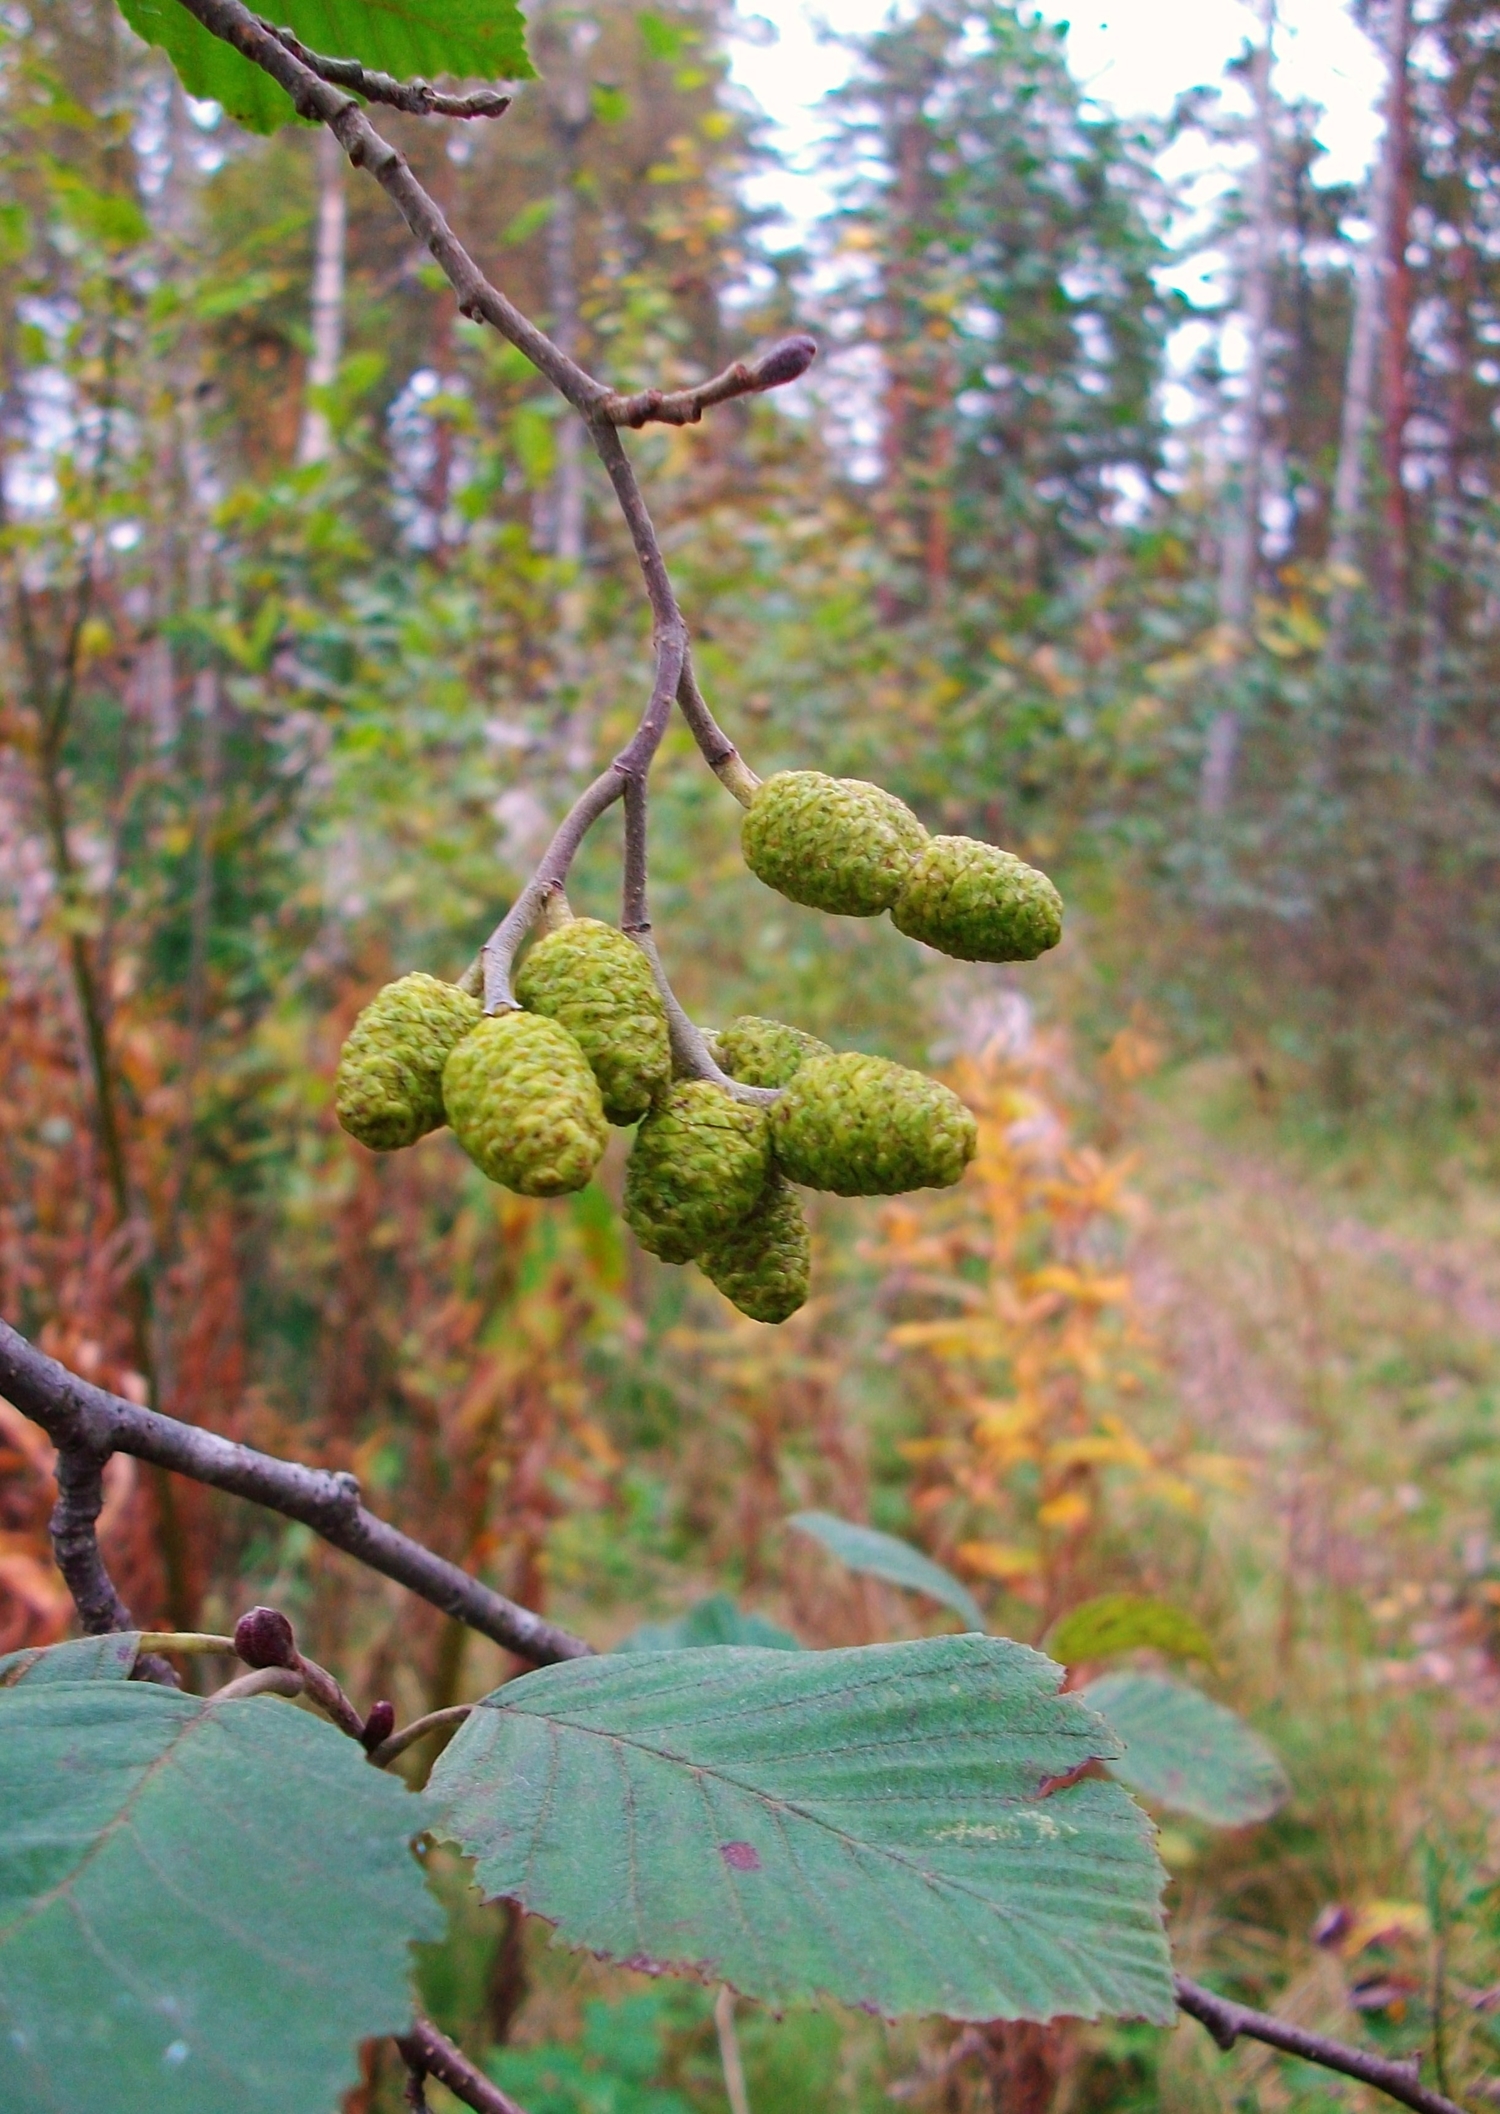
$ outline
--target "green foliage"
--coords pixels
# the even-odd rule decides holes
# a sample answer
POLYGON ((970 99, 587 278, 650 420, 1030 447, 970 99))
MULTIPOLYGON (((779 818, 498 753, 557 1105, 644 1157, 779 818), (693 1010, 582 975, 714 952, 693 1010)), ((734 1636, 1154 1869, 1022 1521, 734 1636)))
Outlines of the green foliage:
POLYGON ((790 1516, 788 1525, 814 1538, 848 1568, 930 1597, 958 1614, 970 1631, 984 1632, 984 1618, 973 1596, 949 1571, 897 1536, 821 1512, 811 1511, 790 1516))
POLYGON ((774 2005, 825 1994, 890 2015, 936 2011, 962 2018, 1136 2015, 1167 2021, 1173 2002, 1156 1898, 1161 1879, 1143 1817, 1118 1788, 1090 1781, 1050 1790, 1088 1757, 1118 1751, 1107 1730, 1071 1697, 1057 1695, 1058 1669, 1023 1646, 969 1637, 807 1654, 736 1650, 625 1655, 540 1670, 485 1698, 443 1753, 429 1784, 435 1826, 475 1858, 480 1884, 551 1920, 568 1942, 621 1961, 719 1979, 774 2005))
POLYGON ((614 1648, 618 1651, 665 1651, 722 1646, 801 1650, 798 1638, 755 1613, 743 1613, 727 1595, 717 1594, 704 1599, 670 1622, 639 1625, 614 1648))
POLYGON ((545 2044, 534 2048, 496 2050, 489 2062, 490 2075, 532 2114, 689 2114, 688 2103, 676 2092, 656 2084, 664 2056, 663 2001, 655 1992, 611 2004, 595 2001, 585 2005, 583 2029, 578 2045, 545 2044))
POLYGON ((1281 1763, 1268 1744, 1236 1715, 1192 1687, 1154 1675, 1122 1672, 1104 1675, 1081 1691, 1123 1740, 1125 1753, 1105 1766, 1124 1784, 1154 1802, 1222 1827, 1242 1826, 1268 1818, 1291 1794, 1281 1763))
POLYGON ((1182 1657, 1213 1661, 1212 1646, 1201 1625, 1187 1612, 1163 1600, 1126 1592, 1094 1597, 1069 1610, 1048 1632, 1046 1646, 1049 1655, 1068 1665, 1145 1647, 1182 1657))
POLYGON ((368 2035, 401 2031, 411 2018, 409 1943, 436 1935, 441 1923, 409 1848, 416 1810, 402 1786, 368 1767, 357 1747, 321 1719, 269 1699, 212 1702, 120 1679, 32 1681, 0 1692, 0 2085, 3 2103, 16 2108, 107 2106, 117 2114, 320 2114, 356 2078, 355 2042, 368 2035))
MULTIPOLYGON (((401 78, 451 76, 517 81, 533 77, 520 9, 513 0, 406 0, 286 0, 276 19, 311 49, 328 56, 350 58, 401 78)), ((189 95, 220 103, 230 116, 254 132, 271 133, 295 117, 290 97, 259 68, 205 28, 175 0, 119 0, 126 20, 146 42, 165 50, 189 95)))

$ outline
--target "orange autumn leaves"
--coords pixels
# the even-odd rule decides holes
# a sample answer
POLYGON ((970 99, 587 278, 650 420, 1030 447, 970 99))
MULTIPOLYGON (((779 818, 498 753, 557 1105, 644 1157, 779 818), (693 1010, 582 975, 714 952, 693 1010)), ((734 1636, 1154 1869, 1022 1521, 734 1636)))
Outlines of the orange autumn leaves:
POLYGON ((1135 1208, 1125 1185, 1130 1165, 1075 1141, 1053 1084, 1058 1052, 1036 1043, 1018 1055, 1001 1036, 956 1064, 947 1077, 979 1119, 979 1152, 957 1191, 901 1201, 883 1211, 876 1257, 887 1273, 887 1303, 899 1316, 887 1340, 905 1358, 928 1431, 901 1449, 918 1473, 913 1505, 930 1538, 964 1573, 997 1582, 1050 1616, 1099 1583, 1112 1510, 1145 1503, 1193 1514, 1209 1489, 1237 1487, 1237 1463, 1196 1449, 1189 1434, 1149 1438, 1140 1427, 1155 1370, 1124 1255, 1124 1233, 1135 1208))

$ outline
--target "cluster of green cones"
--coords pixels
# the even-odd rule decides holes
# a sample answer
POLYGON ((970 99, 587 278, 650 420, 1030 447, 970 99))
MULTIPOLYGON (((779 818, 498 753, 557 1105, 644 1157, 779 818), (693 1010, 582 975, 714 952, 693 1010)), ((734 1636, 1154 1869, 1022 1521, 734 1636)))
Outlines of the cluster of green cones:
MULTIPOLYGON (((974 1116, 942 1083, 876 1056, 836 1052, 809 1034, 773 1021, 745 1016, 709 1040, 725 1077, 776 1094, 766 1102, 740 1099, 713 1078, 674 1078, 667 1016, 646 957, 625 934, 597 920, 574 917, 533 944, 515 981, 519 1008, 488 1016, 461 988, 417 972, 385 987, 360 1015, 342 1050, 335 1097, 342 1127, 372 1150, 397 1150, 446 1123, 487 1178, 528 1196, 551 1197, 583 1188, 603 1155, 610 1125, 638 1125, 626 1171, 625 1216, 642 1245, 669 1264, 694 1260, 742 1312, 766 1323, 786 1320, 808 1297, 810 1240, 795 1185, 850 1195, 883 1195, 956 1183, 976 1149, 974 1116)), ((890 908, 902 929, 964 959, 1027 959, 1058 939, 1061 907, 1050 882, 1007 854, 969 839, 930 837, 907 808, 877 787, 810 773, 782 773, 761 785, 743 824, 747 863, 793 899, 858 916, 890 908)))

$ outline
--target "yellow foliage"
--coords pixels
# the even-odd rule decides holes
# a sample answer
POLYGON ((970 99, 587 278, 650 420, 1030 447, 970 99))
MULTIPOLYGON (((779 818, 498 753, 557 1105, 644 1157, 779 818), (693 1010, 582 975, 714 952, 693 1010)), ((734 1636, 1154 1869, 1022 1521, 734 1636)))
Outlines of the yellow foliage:
MULTIPOLYGON (((970 1172, 958 1190, 895 1202, 883 1212, 877 1257, 887 1272, 887 1298, 898 1314, 887 1341, 907 1359, 928 1430, 900 1448, 916 1475, 914 1507, 943 1551, 972 1576, 995 1580, 1052 1612, 1085 1586, 1089 1552, 1117 1490, 1175 1509, 1195 1511, 1206 1490, 1241 1487, 1240 1466, 1227 1458, 1149 1441, 1129 1413, 1153 1367, 1122 1258, 1122 1228, 1134 1209, 1126 1184, 1131 1164, 1077 1143, 1048 1074, 1048 1050, 1020 1058, 997 1041, 947 1075, 978 1118, 980 1143, 970 1172)), ((1112 1052, 1111 1072, 1126 1080, 1151 1070, 1158 1052, 1134 1030, 1112 1052)))

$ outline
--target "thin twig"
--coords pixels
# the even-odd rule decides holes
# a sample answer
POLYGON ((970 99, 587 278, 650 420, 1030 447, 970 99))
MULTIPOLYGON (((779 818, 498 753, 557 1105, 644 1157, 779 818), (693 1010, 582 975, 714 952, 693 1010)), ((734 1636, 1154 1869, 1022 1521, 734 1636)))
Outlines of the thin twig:
POLYGON ((308 49, 288 27, 277 27, 263 17, 256 18, 262 27, 323 81, 348 90, 368 101, 388 106, 408 114, 469 119, 499 118, 512 106, 513 96, 490 86, 460 97, 441 93, 419 78, 404 82, 384 73, 365 68, 358 61, 324 56, 308 49))
POLYGON ((1365 2083, 1420 2114, 1465 2114, 1455 2102, 1419 2082, 1419 2057, 1405 2062, 1378 2056, 1220 1997, 1185 1977, 1175 1977, 1176 1998, 1180 2008, 1205 2026, 1221 2049, 1228 2051, 1239 2037, 1251 2038, 1312 2063, 1365 2083))
POLYGON ((373 1748, 368 1757, 374 1766, 384 1768, 432 1731, 460 1724, 472 1713, 473 1705, 459 1704, 440 1709, 421 1716, 373 1748))
POLYGON ((304 1693, 305 1685, 302 1675, 293 1669, 272 1666, 256 1668, 231 1680, 212 1694, 210 1700, 216 1703, 268 1694, 273 1694, 288 1698, 296 1698, 304 1693))
POLYGON ((723 1089, 735 1099, 756 1106, 770 1106, 780 1098, 780 1089, 754 1087, 728 1076, 718 1064, 704 1034, 690 1018, 673 991, 660 958, 650 926, 632 933, 636 943, 647 956, 667 1015, 674 1071, 680 1076, 707 1080, 723 1089))
POLYGON ((396 2038, 396 2045, 409 2071, 436 2078, 477 2114, 525 2114, 515 2101, 483 2074, 431 2021, 419 2015, 408 2034, 396 2038))
POLYGON ((562 891, 576 853, 592 825, 634 783, 643 783, 667 724, 685 660, 687 631, 673 601, 665 624, 659 628, 655 678, 650 699, 631 741, 577 800, 556 831, 532 877, 483 948, 486 1011, 492 1013, 515 1007, 509 974, 518 948, 551 896, 562 891))
POLYGON ((654 421, 679 426, 699 422, 705 409, 748 394, 761 393, 798 379, 810 367, 818 349, 814 339, 800 333, 779 342, 755 362, 737 361, 707 382, 671 392, 650 389, 627 396, 611 394, 601 407, 601 414, 615 425, 638 429, 654 421))
POLYGON ((706 762, 740 804, 747 807, 761 781, 716 722, 698 685, 689 654, 684 664, 677 699, 685 720, 706 762))
POLYGON ((589 1654, 589 1645, 487 1587, 456 1566, 364 1510, 356 1478, 280 1460, 112 1395, 69 1372, 0 1320, 0 1393, 47 1432, 60 1452, 79 1451, 101 1465, 110 1452, 122 1452, 251 1501, 312 1527, 322 1538, 530 1662, 542 1665, 589 1654))
POLYGON ((220 1655, 235 1656, 235 1645, 231 1637, 208 1633, 167 1631, 140 1633, 140 1646, 143 1651, 170 1652, 186 1656, 205 1655, 220 1655))

